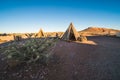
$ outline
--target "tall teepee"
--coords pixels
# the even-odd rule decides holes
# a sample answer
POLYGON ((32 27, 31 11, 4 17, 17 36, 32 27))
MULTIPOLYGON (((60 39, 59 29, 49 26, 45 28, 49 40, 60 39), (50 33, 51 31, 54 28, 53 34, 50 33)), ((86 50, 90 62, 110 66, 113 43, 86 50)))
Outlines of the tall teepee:
POLYGON ((45 36, 43 30, 41 28, 37 34, 37 37, 44 37, 45 36))
POLYGON ((65 40, 71 40, 76 41, 78 39, 79 35, 74 26, 73 27, 73 23, 70 23, 69 27, 68 28, 64 34, 63 33, 62 39, 65 40))

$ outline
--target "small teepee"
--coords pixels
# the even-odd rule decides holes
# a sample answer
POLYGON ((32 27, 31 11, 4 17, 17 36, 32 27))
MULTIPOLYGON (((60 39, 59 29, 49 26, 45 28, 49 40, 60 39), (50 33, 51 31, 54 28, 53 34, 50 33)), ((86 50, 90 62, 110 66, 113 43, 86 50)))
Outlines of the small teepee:
POLYGON ((70 23, 69 27, 68 28, 64 34, 63 33, 62 39, 65 40, 70 40, 74 41, 78 40, 79 35, 74 26, 73 27, 73 23, 70 23))
POLYGON ((120 37, 120 33, 119 31, 116 35, 116 37, 120 37))
POLYGON ((41 28, 38 33, 37 32, 36 37, 44 37, 45 36, 43 30, 41 28))

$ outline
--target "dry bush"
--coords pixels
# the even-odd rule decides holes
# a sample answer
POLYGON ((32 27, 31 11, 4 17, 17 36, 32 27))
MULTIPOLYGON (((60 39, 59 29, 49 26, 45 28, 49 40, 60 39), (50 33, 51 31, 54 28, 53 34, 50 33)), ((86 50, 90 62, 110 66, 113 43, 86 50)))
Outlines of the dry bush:
POLYGON ((33 63, 39 61, 42 63, 47 64, 47 59, 48 61, 49 56, 51 56, 49 53, 49 48, 55 44, 56 43, 56 39, 51 39, 46 38, 42 39, 31 39, 23 43, 21 42, 18 43, 18 42, 13 43, 6 47, 5 48, 4 54, 6 55, 6 58, 9 66, 11 67, 19 65, 22 63, 27 63, 25 64, 33 63))

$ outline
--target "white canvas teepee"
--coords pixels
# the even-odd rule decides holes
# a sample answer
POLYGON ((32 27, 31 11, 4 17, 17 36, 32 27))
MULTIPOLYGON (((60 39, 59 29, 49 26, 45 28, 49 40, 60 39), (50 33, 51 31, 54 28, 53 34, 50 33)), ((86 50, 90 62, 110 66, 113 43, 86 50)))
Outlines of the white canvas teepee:
POLYGON ((45 36, 43 30, 41 28, 38 33, 35 35, 38 37, 44 37, 45 36))
POLYGON ((119 32, 115 35, 118 37, 120 37, 120 32, 119 32))
POLYGON ((79 35, 74 26, 73 27, 73 23, 70 23, 69 27, 68 28, 64 34, 63 33, 62 39, 65 40, 71 40, 76 41, 78 39, 79 35))

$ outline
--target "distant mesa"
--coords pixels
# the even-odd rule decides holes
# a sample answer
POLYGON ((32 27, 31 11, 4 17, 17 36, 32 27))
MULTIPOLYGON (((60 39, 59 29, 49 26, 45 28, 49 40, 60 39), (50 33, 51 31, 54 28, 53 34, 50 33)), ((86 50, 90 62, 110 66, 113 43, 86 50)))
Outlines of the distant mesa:
POLYGON ((120 30, 111 29, 107 28, 103 28, 95 27, 88 27, 88 28, 81 31, 91 32, 95 32, 93 31, 98 32, 103 32, 110 31, 114 31, 119 32, 120 30))
POLYGON ((93 27, 88 27, 88 28, 78 32, 81 34, 83 34, 88 36, 101 35, 107 35, 111 36, 116 35, 119 31, 120 33, 120 30, 111 29, 107 28, 93 27))

